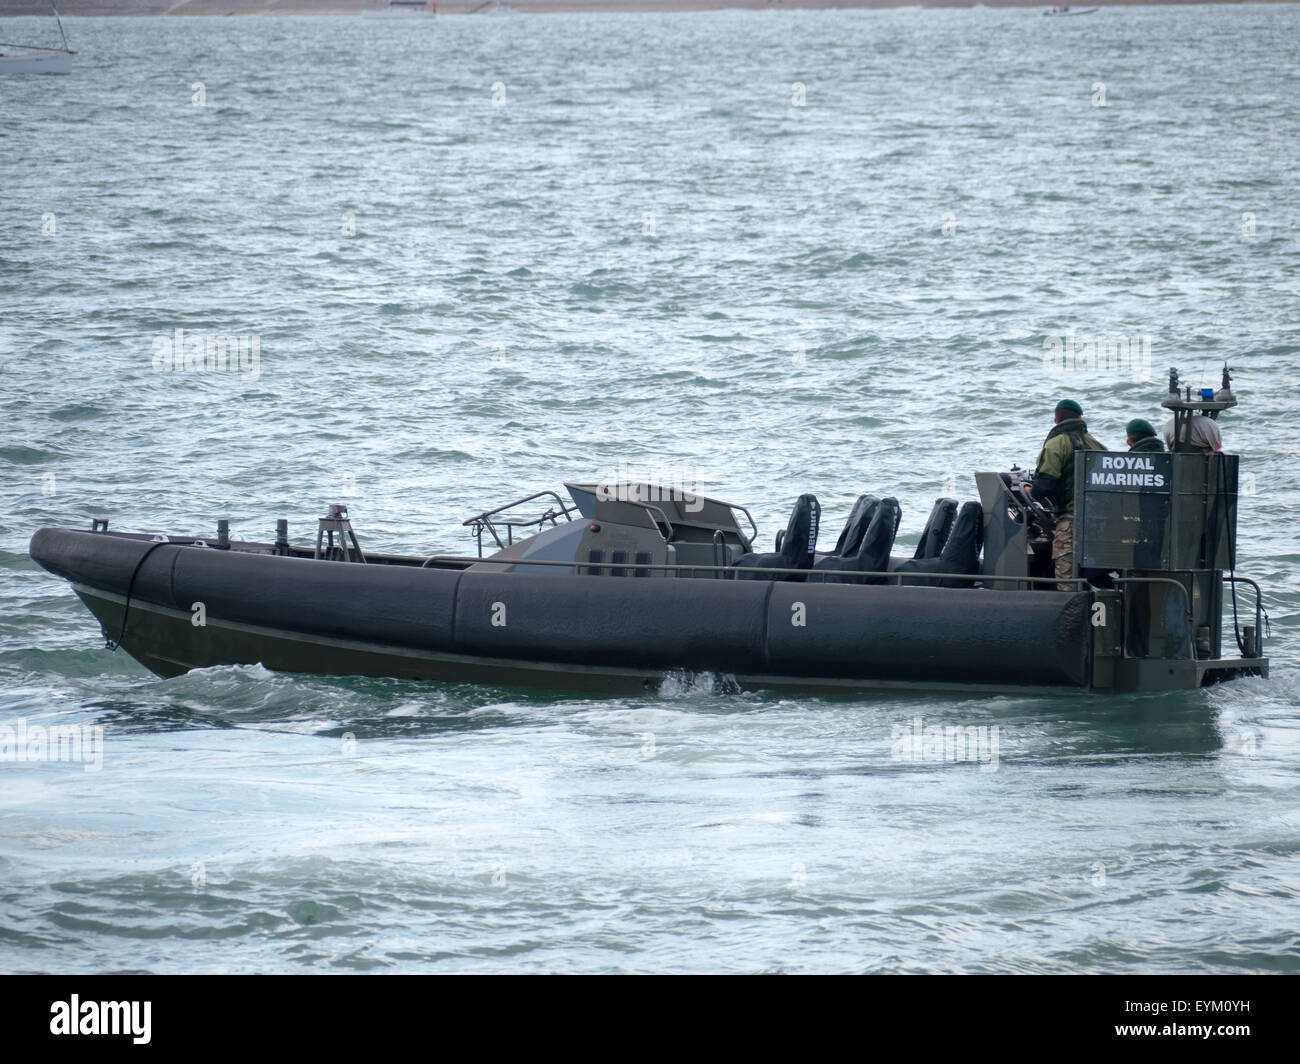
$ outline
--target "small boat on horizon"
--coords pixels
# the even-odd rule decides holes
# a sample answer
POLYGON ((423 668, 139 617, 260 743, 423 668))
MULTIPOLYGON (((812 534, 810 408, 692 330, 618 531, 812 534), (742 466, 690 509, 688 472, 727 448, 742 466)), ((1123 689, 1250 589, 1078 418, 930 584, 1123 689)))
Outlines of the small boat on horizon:
POLYGON ((363 17, 416 16, 437 16, 437 5, 436 0, 389 0, 388 8, 366 9, 362 11, 363 17))
POLYGON ((1053 7, 1052 9, 1044 11, 1042 15, 1049 16, 1086 15, 1096 12, 1099 9, 1095 6, 1091 7, 1075 8, 1066 6, 1064 7, 1053 7))
POLYGON ((63 48, 0 43, 0 74, 70 74, 72 70, 72 57, 75 53, 69 47, 54 0, 50 1, 63 43, 63 48))

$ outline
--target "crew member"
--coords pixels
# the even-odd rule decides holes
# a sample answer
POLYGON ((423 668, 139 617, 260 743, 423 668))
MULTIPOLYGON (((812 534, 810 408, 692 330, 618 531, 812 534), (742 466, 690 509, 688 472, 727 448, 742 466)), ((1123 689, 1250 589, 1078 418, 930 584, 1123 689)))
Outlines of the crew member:
MULTIPOLYGON (((1201 414, 1194 414, 1190 416, 1185 439, 1180 442, 1194 452, 1209 454, 1222 450, 1222 435, 1216 421, 1201 414)), ((1163 426, 1163 434, 1166 445, 1171 452, 1175 449, 1174 433, 1176 419, 1171 417, 1163 426)))
MULTIPOLYGON (((1080 404, 1071 399, 1063 399, 1057 405, 1054 412, 1055 425, 1047 436, 1037 462, 1030 493, 1050 506, 1055 512, 1055 530, 1052 549, 1055 576, 1059 580, 1073 579, 1073 551, 1074 455, 1077 450, 1105 450, 1105 446, 1088 433, 1080 404)), ((1073 590, 1072 584, 1057 584, 1059 590, 1073 590)))
POLYGON ((1166 449, 1158 437, 1154 428, 1147 420, 1136 418, 1126 424, 1126 434, 1130 452, 1156 452, 1163 453, 1166 449))

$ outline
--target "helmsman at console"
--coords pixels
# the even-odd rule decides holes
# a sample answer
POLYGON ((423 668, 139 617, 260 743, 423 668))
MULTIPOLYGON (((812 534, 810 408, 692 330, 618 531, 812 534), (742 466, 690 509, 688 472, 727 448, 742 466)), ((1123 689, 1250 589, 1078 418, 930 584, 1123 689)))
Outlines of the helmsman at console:
MULTIPOLYGON (((1054 413, 1055 425, 1047 436, 1037 461, 1030 493, 1050 506, 1055 512, 1055 529, 1052 546, 1054 573, 1057 580, 1070 580, 1073 575, 1074 454, 1080 450, 1106 450, 1103 444, 1088 433, 1080 404, 1073 399, 1062 399, 1056 406, 1054 413)), ((1057 584, 1058 590, 1072 590, 1071 584, 1057 584)))

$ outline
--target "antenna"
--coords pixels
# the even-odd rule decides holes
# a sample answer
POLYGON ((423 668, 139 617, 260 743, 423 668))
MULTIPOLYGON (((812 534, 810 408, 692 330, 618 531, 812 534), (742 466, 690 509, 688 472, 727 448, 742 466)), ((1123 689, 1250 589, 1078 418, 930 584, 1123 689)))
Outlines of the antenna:
POLYGON ((1215 395, 1215 399, 1224 401, 1236 399, 1231 389, 1231 383, 1233 375, 1230 370, 1226 359, 1223 365, 1221 390, 1215 395))

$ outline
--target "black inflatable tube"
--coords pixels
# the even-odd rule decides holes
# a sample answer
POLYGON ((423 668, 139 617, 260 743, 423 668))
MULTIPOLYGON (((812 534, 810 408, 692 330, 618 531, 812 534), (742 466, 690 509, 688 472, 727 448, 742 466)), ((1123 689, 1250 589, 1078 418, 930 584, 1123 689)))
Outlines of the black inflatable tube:
MULTIPOLYGON (((210 619, 465 655, 600 666, 708 670, 727 673, 934 682, 1080 686, 1086 682, 1089 595, 1057 593, 660 578, 556 577, 332 562, 167 545, 146 557, 132 586, 133 601, 150 602, 187 612, 201 601, 210 619)), ((122 595, 149 542, 78 531, 43 528, 32 538, 31 556, 47 569, 70 580, 122 595)))

